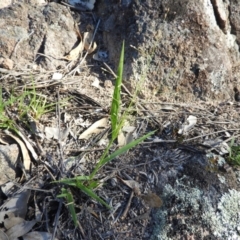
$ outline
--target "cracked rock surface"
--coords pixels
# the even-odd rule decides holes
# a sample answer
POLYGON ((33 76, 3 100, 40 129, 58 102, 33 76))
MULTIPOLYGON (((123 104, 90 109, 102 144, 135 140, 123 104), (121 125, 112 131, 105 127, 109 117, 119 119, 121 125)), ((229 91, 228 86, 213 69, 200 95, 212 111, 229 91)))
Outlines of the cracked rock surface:
MULTIPOLYGON (((188 0, 180 1, 159 1, 149 0, 144 2, 137 1, 133 1, 127 6, 123 5, 120 9, 111 5, 111 10, 116 12, 102 17, 108 21, 112 20, 114 28, 107 28, 104 32, 104 43, 108 48, 111 61, 117 64, 119 51, 115 43, 122 39, 126 39, 127 47, 126 56, 126 81, 135 86, 137 81, 145 74, 148 80, 146 84, 146 88, 143 92, 144 99, 150 99, 154 97, 170 100, 178 100, 191 101, 199 98, 206 101, 210 99, 223 101, 228 99, 233 99, 233 87, 238 84, 239 74, 239 61, 238 30, 239 23, 238 10, 238 4, 234 1, 212 1, 208 0, 200 1, 192 1, 188 0), (120 15, 125 17, 116 17, 120 15), (133 45, 135 49, 129 46, 133 45), (161 98, 164 94, 165 98, 161 98)), ((107 1, 103 1, 99 10, 100 17, 105 8, 109 9, 109 5, 103 4, 107 1)))
POLYGON ((7 8, 0 9, 0 47, 1 45, 0 55, 5 58, 10 58, 19 69, 30 68, 34 68, 38 65, 47 70, 53 70, 57 68, 65 66, 66 62, 60 59, 69 52, 78 41, 77 35, 74 30, 74 22, 70 13, 66 7, 59 5, 61 4, 51 3, 43 6, 21 3, 17 3, 7 8))

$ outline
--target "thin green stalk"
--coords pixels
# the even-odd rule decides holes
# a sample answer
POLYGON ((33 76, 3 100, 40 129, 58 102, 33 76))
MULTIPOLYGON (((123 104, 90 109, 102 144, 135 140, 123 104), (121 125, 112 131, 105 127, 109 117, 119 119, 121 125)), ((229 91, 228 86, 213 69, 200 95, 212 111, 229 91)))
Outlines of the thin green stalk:
MULTIPOLYGON (((93 199, 94 199, 105 206, 109 208, 109 206, 106 202, 96 195, 93 191, 98 185, 98 180, 93 180, 98 171, 106 164, 117 157, 131 149, 154 133, 154 131, 147 134, 131 142, 110 154, 109 155, 110 149, 114 142, 117 138, 120 132, 129 113, 135 98, 132 99, 126 111, 120 116, 121 96, 121 89, 123 73, 124 55, 124 41, 123 43, 120 58, 117 74, 116 82, 113 95, 111 109, 111 115, 110 115, 112 131, 110 141, 107 147, 92 172, 89 176, 80 176, 70 179, 64 179, 57 181, 74 187, 76 187, 93 199)), ((137 96, 138 88, 135 92, 135 97, 137 96)))
POLYGON ((118 137, 119 115, 121 100, 121 89, 123 73, 124 57, 124 51, 125 45, 123 40, 123 42, 120 57, 119 64, 117 72, 117 76, 114 90, 111 108, 111 116, 112 134, 112 141, 113 141, 118 137))

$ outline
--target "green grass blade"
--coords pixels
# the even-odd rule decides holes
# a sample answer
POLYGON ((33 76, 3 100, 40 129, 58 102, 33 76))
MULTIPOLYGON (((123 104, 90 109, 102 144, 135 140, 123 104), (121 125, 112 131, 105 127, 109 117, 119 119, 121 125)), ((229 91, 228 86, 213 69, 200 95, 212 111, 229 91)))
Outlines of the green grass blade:
POLYGON ((0 87, 0 114, 3 114, 4 108, 4 104, 2 94, 2 87, 0 87))
MULTIPOLYGON (((55 182, 66 184, 78 188, 87 195, 98 202, 110 209, 110 206, 92 190, 98 186, 99 182, 98 180, 93 180, 95 176, 99 169, 112 160, 121 154, 126 153, 129 149, 133 148, 141 142, 156 132, 153 131, 145 135, 138 139, 131 142, 109 155, 109 151, 112 145, 116 139, 130 111, 131 106, 134 102, 134 97, 132 100, 128 108, 122 115, 120 114, 121 100, 121 88, 123 75, 124 53, 124 42, 123 42, 120 56, 115 87, 112 99, 111 108, 111 112, 110 117, 111 121, 112 133, 110 141, 99 161, 92 172, 89 176, 80 176, 69 179, 64 179, 55 182)), ((70 197, 65 193, 64 197, 68 197, 70 202, 70 197)), ((44 104, 44 106, 46 111, 46 102, 44 104)), ((134 95, 137 96, 137 89, 134 95)))
POLYGON ((96 189, 99 185, 99 181, 92 180, 87 182, 87 187, 90 189, 96 189))
POLYGON ((82 184, 81 182, 77 181, 77 187, 83 192, 93 199, 94 199, 100 203, 105 206, 109 209, 110 209, 110 207, 106 202, 96 195, 93 191, 82 184))
POLYGON ((67 201, 68 204, 67 205, 72 218, 75 226, 76 228, 78 224, 77 217, 74 206, 74 200, 72 195, 71 192, 64 188, 61 189, 62 193, 59 195, 57 195, 58 199, 60 197, 65 197, 67 201))
POLYGON ((76 182, 77 181, 86 181, 90 180, 90 177, 88 176, 76 176, 78 177, 70 178, 62 179, 57 181, 53 181, 53 183, 59 183, 68 184, 72 184, 76 182))
POLYGON ((121 95, 120 97, 122 80, 123 73, 124 55, 124 43, 123 41, 121 52, 118 68, 116 81, 113 95, 111 107, 111 116, 112 134, 112 141, 113 141, 117 138, 118 134, 118 117, 121 101, 121 95))
POLYGON ((136 140, 133 141, 119 149, 106 158, 105 158, 101 161, 99 163, 100 167, 101 167, 118 156, 126 152, 130 149, 134 147, 143 141, 154 133, 156 132, 154 131, 153 131, 149 133, 136 140))

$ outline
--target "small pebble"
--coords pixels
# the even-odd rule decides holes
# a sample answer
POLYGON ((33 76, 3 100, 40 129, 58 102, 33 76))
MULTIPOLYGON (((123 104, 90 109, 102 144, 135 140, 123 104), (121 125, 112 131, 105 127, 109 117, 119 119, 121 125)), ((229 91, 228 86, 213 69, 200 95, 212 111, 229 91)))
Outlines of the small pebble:
POLYGON ((112 80, 105 80, 104 82, 104 86, 105 88, 109 88, 113 86, 112 82, 110 81, 112 80))

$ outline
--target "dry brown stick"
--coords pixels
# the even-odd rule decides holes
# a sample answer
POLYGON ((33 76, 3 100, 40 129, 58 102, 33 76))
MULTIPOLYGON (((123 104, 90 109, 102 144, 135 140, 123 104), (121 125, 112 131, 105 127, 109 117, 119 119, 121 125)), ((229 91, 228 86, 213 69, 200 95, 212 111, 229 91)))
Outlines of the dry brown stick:
POLYGON ((83 228, 79 221, 77 221, 78 226, 82 235, 85 240, 86 236, 83 228))
MULTIPOLYGON (((62 140, 59 136, 58 143, 60 155, 60 161, 59 165, 60 169, 60 173, 62 176, 63 172, 63 153, 62 140)), ((59 89, 57 89, 57 110, 56 108, 57 112, 58 122, 58 127, 60 133, 61 131, 61 124, 60 120, 61 112, 59 101, 60 103, 59 89)))
POLYGON ((44 165, 44 168, 48 173, 54 182, 55 180, 56 182, 56 179, 46 165, 44 165))
POLYGON ((148 219, 150 216, 151 209, 148 210, 148 211, 143 214, 129 220, 129 223, 139 220, 141 220, 148 219))
POLYGON ((51 193, 54 191, 50 190, 46 190, 38 188, 25 186, 29 183, 29 182, 33 180, 35 177, 31 179, 23 186, 16 182, 10 179, 8 180, 11 182, 21 190, 25 189, 30 190, 42 192, 51 193))
MULTIPOLYGON (((104 62, 104 64, 106 67, 115 78, 117 78, 117 76, 108 64, 104 62)), ((133 96, 124 84, 122 82, 122 86, 129 96, 133 98, 133 96)))
POLYGON ((51 240, 54 240, 55 238, 56 233, 58 224, 59 222, 59 218, 60 212, 62 208, 63 203, 63 199, 60 199, 59 202, 59 204, 57 212, 55 216, 54 223, 54 228, 51 240))
POLYGON ((104 148, 94 148, 96 149, 92 148, 90 149, 66 149, 67 151, 76 152, 87 152, 102 151, 106 149, 104 148))
POLYGON ((75 21, 74 23, 74 27, 75 31, 78 36, 81 42, 82 40, 83 42, 83 39, 78 27, 77 23, 75 21))
POLYGON ((222 133, 228 131, 240 131, 240 129, 225 129, 227 130, 222 130, 206 134, 205 134, 198 136, 188 139, 187 139, 182 142, 186 142, 200 138, 212 135, 219 133, 222 133))
MULTIPOLYGON (((220 144, 229 142, 231 140, 236 138, 240 136, 240 135, 236 135, 234 136, 234 135, 225 140, 220 143, 220 144)), ((216 148, 214 147, 211 148, 206 151, 206 152, 210 152, 216 148)))
POLYGON ((132 189, 130 196, 128 200, 128 202, 124 211, 121 217, 121 220, 124 220, 126 218, 127 214, 129 211, 133 196, 134 196, 134 192, 132 189))

